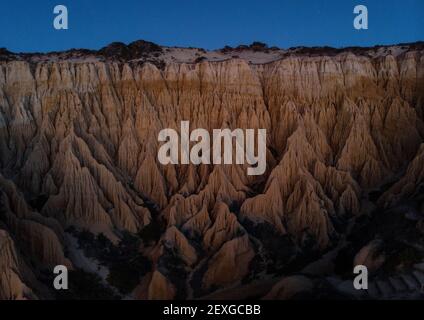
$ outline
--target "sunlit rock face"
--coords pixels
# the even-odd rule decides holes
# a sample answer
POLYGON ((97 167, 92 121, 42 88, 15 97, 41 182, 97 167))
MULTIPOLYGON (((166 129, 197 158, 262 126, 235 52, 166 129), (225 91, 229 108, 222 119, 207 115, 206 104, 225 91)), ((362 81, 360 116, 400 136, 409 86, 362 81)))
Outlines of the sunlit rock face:
MULTIPOLYGON (((0 252, 0 298, 45 298, 50 294, 39 279, 39 272, 60 264, 73 268, 74 263, 67 252, 69 245, 65 232, 69 227, 101 234, 118 244, 124 232, 137 234, 151 224, 156 224, 161 232, 157 240, 141 245, 139 250, 151 263, 151 271, 143 276, 131 297, 157 299, 178 297, 191 298, 240 283, 276 264, 275 249, 266 244, 271 238, 285 241, 287 247, 278 247, 280 251, 301 252, 305 249, 322 252, 336 246, 349 220, 363 213, 368 194, 390 184, 375 203, 383 207, 393 206, 415 194, 424 181, 424 49, 415 45, 394 48, 351 50, 326 53, 275 51, 251 58, 225 56, 212 58, 209 52, 201 62, 172 60, 170 50, 155 48, 156 60, 104 58, 96 53, 25 58, 11 53, 0 62, 0 240, 5 249, 0 252), (189 121, 192 128, 203 128, 209 131, 220 128, 267 129, 267 170, 263 176, 246 175, 247 165, 161 165, 157 159, 159 131, 165 128, 179 129, 181 121, 189 121), (182 282, 168 261, 171 254, 186 273, 182 282)), ((286 257, 277 261, 282 264, 290 259, 286 257)), ((184 60, 192 53, 188 48, 184 60)))

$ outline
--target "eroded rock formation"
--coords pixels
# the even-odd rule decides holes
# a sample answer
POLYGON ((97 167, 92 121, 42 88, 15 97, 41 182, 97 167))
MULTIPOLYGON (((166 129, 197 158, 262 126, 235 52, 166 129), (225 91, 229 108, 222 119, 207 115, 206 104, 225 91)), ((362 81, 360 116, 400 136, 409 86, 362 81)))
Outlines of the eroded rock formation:
MULTIPOLYGON (((46 297, 37 280, 37 270, 33 272, 26 267, 30 260, 42 270, 60 264, 73 267, 66 255, 65 229, 71 227, 105 235, 116 244, 124 231, 136 234, 149 225, 158 224, 162 233, 156 241, 139 249, 154 263, 151 272, 144 276, 133 296, 140 298, 175 298, 178 292, 189 298, 235 284, 263 271, 266 265, 277 263, 273 258, 268 259, 270 248, 265 245, 267 234, 286 239, 296 248, 324 251, 336 244, 348 220, 360 214, 370 192, 392 183, 378 201, 380 205, 391 206, 417 194, 424 182, 424 150, 422 146, 424 133, 424 50, 420 46, 368 49, 312 54, 280 50, 270 53, 270 61, 252 62, 242 57, 228 59, 222 52, 197 63, 190 61, 172 61, 170 50, 153 47, 158 61, 146 62, 120 43, 100 53, 75 54, 24 58, 10 53, 0 64, 0 184, 1 206, 0 298, 46 297), (172 128, 178 131, 182 120, 188 120, 194 128, 217 129, 222 128, 267 129, 267 170, 263 176, 247 176, 245 165, 161 165, 157 160, 158 134, 161 129, 172 128), (186 274, 181 282, 167 261, 175 255, 186 274), (120 59, 112 58, 117 51, 120 59)), ((285 287, 288 280, 268 295, 282 297, 293 292, 285 287)), ((141 52, 148 47, 136 46, 141 52)))

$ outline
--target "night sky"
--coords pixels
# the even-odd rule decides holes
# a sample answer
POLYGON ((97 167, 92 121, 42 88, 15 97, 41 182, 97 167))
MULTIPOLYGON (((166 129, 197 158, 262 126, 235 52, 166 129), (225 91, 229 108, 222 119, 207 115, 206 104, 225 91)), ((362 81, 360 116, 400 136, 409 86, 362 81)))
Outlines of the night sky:
POLYGON ((210 1, 188 0, 159 1, 129 0, 110 1, 102 0, 81 0, 31 1, 16 0, 0 2, 0 47, 5 47, 14 52, 40 52, 80 48, 98 49, 114 41, 129 42, 140 39, 148 40, 162 45, 175 46, 190 46, 211 49, 221 48, 226 45, 234 46, 259 41, 284 48, 295 46, 322 46, 327 45, 338 47, 357 45, 368 46, 424 40, 424 0, 418 0, 377 0, 354 1, 348 0, 299 0, 295 1, 273 0, 264 1, 234 0, 220 0, 210 1), (369 29, 357 31, 353 27, 353 7, 360 4, 367 5, 369 13, 369 29), (54 30, 53 25, 53 8, 59 4, 66 5, 69 11, 69 30, 54 30))

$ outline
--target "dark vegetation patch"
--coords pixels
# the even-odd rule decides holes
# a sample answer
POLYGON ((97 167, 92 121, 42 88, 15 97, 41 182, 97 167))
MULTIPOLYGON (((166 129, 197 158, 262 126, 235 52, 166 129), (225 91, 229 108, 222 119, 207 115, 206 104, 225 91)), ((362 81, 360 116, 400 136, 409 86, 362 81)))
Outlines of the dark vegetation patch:
POLYGON ((147 245, 151 245, 158 242, 163 232, 162 228, 161 227, 157 221, 153 220, 139 231, 138 235, 143 242, 147 245))
POLYGON ((373 202, 377 202, 380 197, 394 185, 397 181, 397 179, 393 179, 393 181, 390 181, 384 184, 380 187, 379 188, 368 193, 368 199, 373 202))
POLYGON ((424 256, 424 235, 419 227, 422 220, 411 220, 406 217, 407 206, 400 206, 400 207, 388 210, 381 208, 377 208, 370 216, 364 215, 359 217, 352 231, 347 239, 350 243, 349 252, 343 253, 346 257, 341 256, 339 262, 339 269, 335 271, 343 272, 348 269, 347 260, 353 261, 354 256, 361 248, 374 239, 380 239, 384 242, 383 252, 386 258, 385 262, 379 271, 379 275, 393 275, 401 270, 410 268, 412 265, 421 261, 424 256), (342 263, 343 259, 347 261, 342 263))
POLYGON ((259 244, 255 241, 251 241, 253 249, 257 253, 250 262, 248 270, 249 270, 249 274, 243 279, 242 280, 242 284, 247 284, 255 280, 260 279, 260 273, 262 273, 265 269, 266 271, 266 262, 264 258, 261 254, 258 254, 260 249, 259 244))
POLYGON ((291 53, 314 56, 320 56, 325 55, 330 56, 334 56, 344 52, 350 52, 356 55, 366 55, 372 50, 376 51, 381 48, 387 48, 391 46, 403 46, 410 50, 424 50, 424 41, 414 43, 393 45, 376 45, 372 47, 365 47, 353 46, 349 47, 337 48, 327 46, 315 47, 307 47, 301 46, 288 48, 291 53))
POLYGON ((348 238, 351 242, 362 246, 376 237, 381 239, 386 242, 399 241, 403 242, 406 241, 417 241, 423 236, 416 227, 417 225, 417 221, 411 220, 406 218, 404 209, 394 210, 387 210, 382 208, 378 208, 369 216, 365 215, 361 216, 357 221, 351 233, 348 238))
POLYGON ((146 64, 147 63, 149 63, 155 66, 160 70, 165 70, 166 64, 164 60, 160 59, 148 58, 143 58, 145 59, 141 60, 130 61, 130 65, 133 69, 136 66, 142 66, 146 64))
POLYGON ((213 288, 209 288, 209 290, 205 290, 203 287, 203 278, 208 269, 208 262, 210 261, 202 261, 203 264, 195 270, 191 278, 190 285, 193 291, 193 296, 196 297, 200 297, 205 295, 214 291, 213 288))
POLYGON ((282 273, 286 269, 288 264, 299 252, 297 247, 288 235, 280 235, 275 231, 275 227, 265 222, 259 224, 255 224, 246 218, 242 223, 250 235, 260 240, 263 246, 264 259, 266 260, 266 272, 269 274, 282 273))
POLYGON ((127 232, 123 233, 121 241, 115 245, 106 237, 102 233, 96 236, 88 231, 75 232, 78 239, 78 244, 83 250, 86 256, 94 258, 109 269, 109 274, 107 278, 108 283, 119 290, 121 294, 127 294, 134 290, 136 286, 140 283, 142 277, 151 270, 151 264, 149 260, 143 256, 139 249, 142 241, 137 237, 127 232))
POLYGON ((334 287, 326 281, 314 281, 314 286, 313 290, 300 292, 294 295, 290 300, 298 300, 302 301, 309 300, 352 300, 352 297, 334 289, 334 287))
MULTIPOLYGON (((115 294, 112 289, 104 285, 101 279, 98 275, 80 270, 68 270, 68 290, 53 290, 54 297, 58 300, 116 300, 121 298, 115 294)), ((50 272, 45 272, 40 275, 40 280, 48 287, 52 287, 55 275, 50 272)))
MULTIPOLYGON (((16 60, 21 60, 30 61, 37 57, 47 59, 52 56, 56 56, 60 60, 83 58, 89 56, 98 57, 125 62, 136 59, 142 59, 142 63, 150 62, 160 69, 164 69, 165 62, 160 59, 160 54, 165 50, 169 50, 169 48, 164 48, 152 42, 143 40, 138 40, 127 45, 121 42, 114 42, 98 50, 80 49, 72 49, 65 51, 54 51, 46 53, 37 52, 33 53, 14 53, 9 51, 5 48, 0 48, 0 62, 6 62, 16 60)), ((345 52, 350 52, 359 55, 365 55, 373 50, 375 51, 381 48, 387 48, 391 46, 399 46, 405 49, 414 50, 424 50, 424 40, 412 43, 404 43, 389 45, 378 45, 371 47, 360 47, 356 46, 340 48, 335 48, 327 46, 317 47, 306 47, 302 46, 289 48, 286 55, 299 54, 314 56, 324 55, 333 56, 345 52)), ((281 49, 275 46, 270 47, 264 43, 259 41, 255 41, 249 45, 240 45, 236 47, 226 46, 219 50, 223 53, 236 52, 241 52, 245 50, 250 50, 267 53, 281 49)), ((202 48, 198 48, 198 52, 205 53, 208 52, 202 48)))
POLYGON ((142 58, 146 58, 152 54, 156 55, 162 52, 162 47, 152 42, 142 40, 138 40, 133 42, 128 45, 121 42, 114 42, 103 48, 98 51, 98 54, 103 56, 107 58, 117 59, 126 61, 136 59, 142 58))
POLYGON ((15 55, 11 52, 9 51, 5 48, 0 48, 0 62, 2 61, 7 62, 15 59, 15 55))
POLYGON ((49 197, 47 196, 49 195, 42 194, 38 196, 29 200, 28 202, 31 207, 36 210, 40 212, 42 208, 43 208, 49 197))
POLYGON ((222 53, 237 52, 241 52, 247 50, 252 50, 255 52, 263 52, 268 53, 271 51, 275 51, 280 50, 277 46, 270 47, 265 43, 259 41, 255 41, 248 45, 240 45, 236 47, 226 46, 219 51, 222 53))
POLYGON ((199 56, 201 57, 197 57, 194 61, 194 63, 199 63, 206 60, 207 58, 204 56, 199 56))
POLYGON ((187 294, 186 289, 186 284, 188 273, 185 263, 182 259, 177 251, 173 248, 169 248, 165 246, 163 255, 160 258, 158 262, 158 268, 170 281, 174 285, 176 289, 176 293, 175 300, 181 300, 185 299, 187 294))
POLYGON ((357 253, 357 251, 353 245, 350 244, 345 247, 339 251, 334 261, 335 269, 335 273, 341 277, 343 279, 351 279, 352 277, 353 264, 354 258, 357 253))
POLYGON ((400 271, 405 269, 409 269, 416 263, 421 262, 423 255, 423 253, 413 247, 403 245, 399 243, 392 243, 386 250, 386 261, 382 268, 382 272, 387 275, 392 275, 400 271))
MULTIPOLYGON (((146 196, 140 195, 144 203, 144 206, 148 209, 151 214, 152 219, 149 224, 145 226, 139 231, 138 235, 146 246, 153 243, 157 243, 160 239, 161 235, 164 234, 167 228, 167 221, 163 218, 158 218, 161 216, 159 208, 157 204, 146 196)), ((133 187, 131 188, 135 191, 133 187)))

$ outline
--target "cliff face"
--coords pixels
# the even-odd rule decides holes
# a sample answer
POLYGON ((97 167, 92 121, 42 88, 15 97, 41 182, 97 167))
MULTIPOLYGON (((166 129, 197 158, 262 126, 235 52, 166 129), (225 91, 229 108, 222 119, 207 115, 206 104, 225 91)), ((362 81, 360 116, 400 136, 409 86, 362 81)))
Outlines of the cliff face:
POLYGON ((2 197, 1 234, 7 250, 1 253, 0 264, 1 268, 0 297, 32 297, 38 285, 34 275, 28 283, 18 274, 19 254, 24 254, 42 270, 57 264, 73 265, 63 252, 68 245, 63 231, 70 226, 104 234, 116 244, 124 231, 136 233, 153 223, 159 225, 162 231, 160 239, 141 250, 152 262, 151 274, 145 276, 138 287, 136 296, 144 298, 174 297, 182 291, 187 297, 234 284, 248 277, 258 257, 266 264, 273 264, 271 249, 264 244, 270 236, 289 240, 291 248, 325 250, 336 244, 347 221, 361 213, 369 192, 378 190, 388 183, 392 185, 378 200, 379 205, 393 206, 415 193, 423 182, 424 92, 424 52, 423 48, 405 47, 401 53, 353 53, 347 50, 334 55, 287 54, 267 63, 254 64, 243 58, 216 61, 206 59, 198 63, 165 62, 162 69, 148 62, 92 59, 49 59, 30 60, 10 58, 0 63, 0 188, 2 197), (267 129, 267 170, 263 176, 248 176, 244 165, 161 165, 157 160, 158 132, 166 127, 178 130, 182 120, 188 120, 192 128, 267 129), (177 283, 166 262, 170 252, 178 258, 187 274, 186 283, 177 283))

